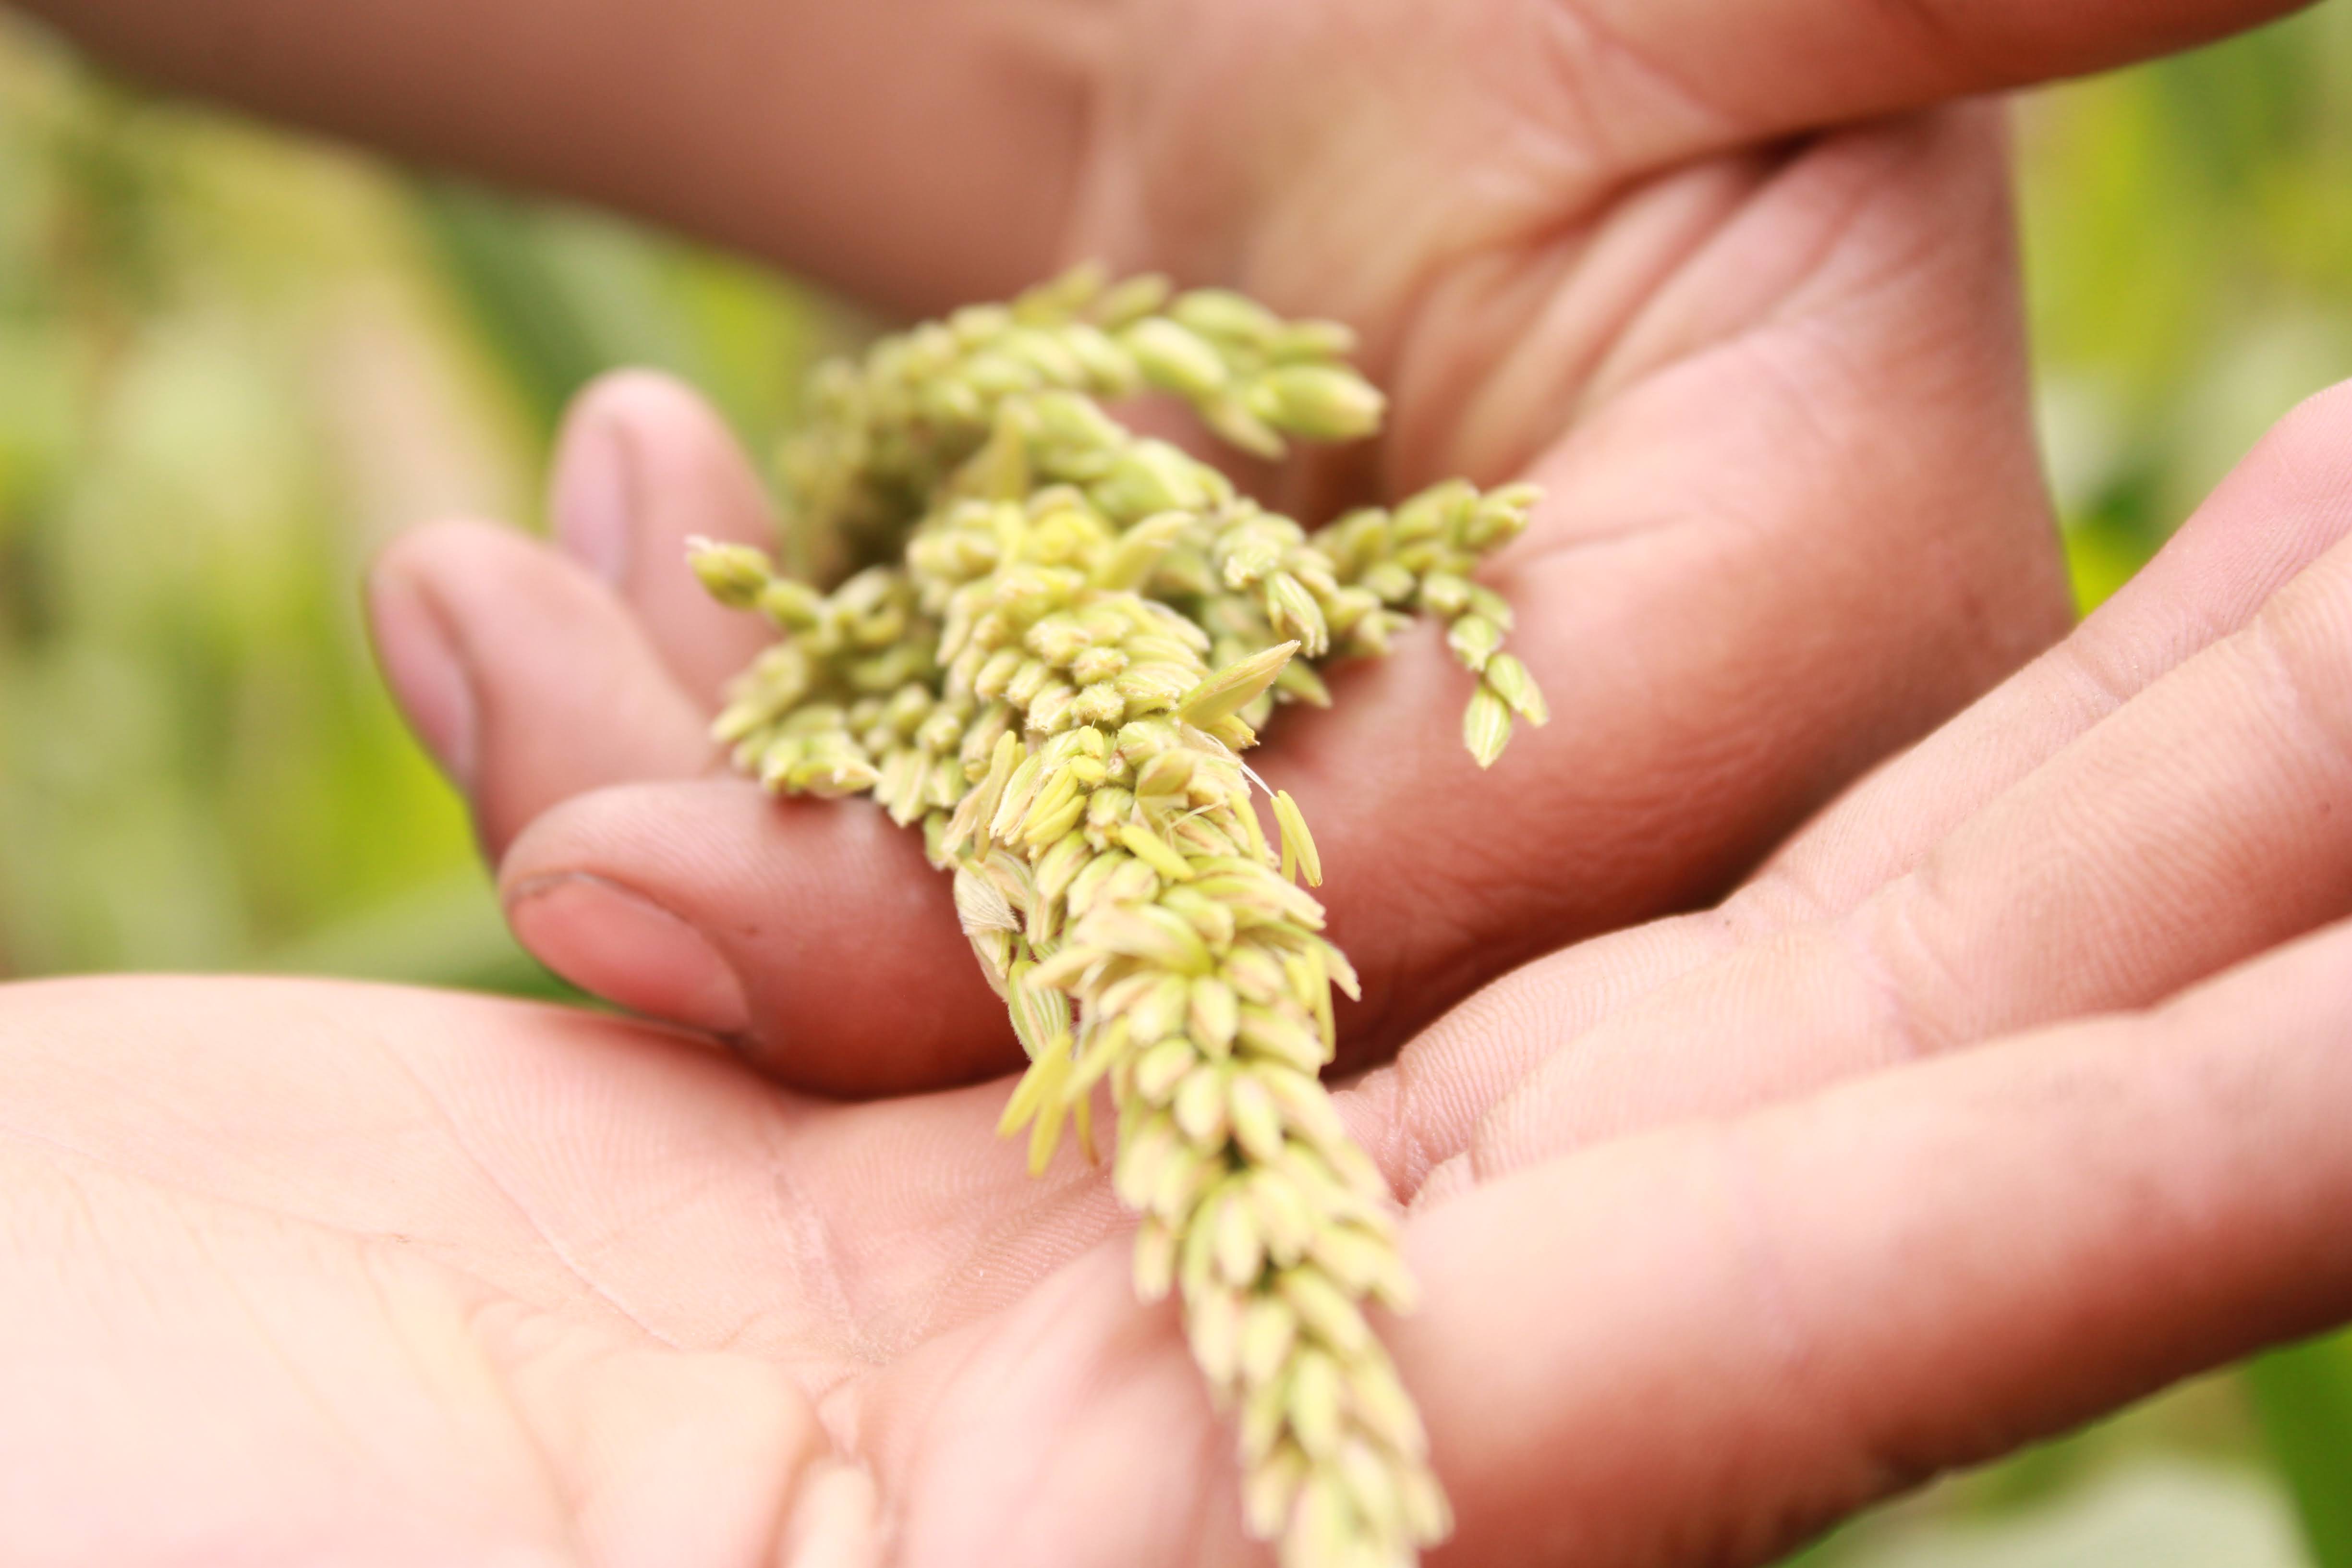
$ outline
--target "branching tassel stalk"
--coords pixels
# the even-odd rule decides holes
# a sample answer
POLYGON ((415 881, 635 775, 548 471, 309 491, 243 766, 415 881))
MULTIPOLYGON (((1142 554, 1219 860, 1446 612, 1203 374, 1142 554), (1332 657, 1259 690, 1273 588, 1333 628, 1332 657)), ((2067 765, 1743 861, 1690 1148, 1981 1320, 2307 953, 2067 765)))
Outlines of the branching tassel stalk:
POLYGON ((1335 1047, 1331 991, 1355 992, 1347 959, 1322 936, 1321 860, 1297 801, 1276 793, 1270 844, 1241 758, 1279 702, 1328 700, 1316 662, 1380 653, 1413 613, 1442 617, 1453 654, 1475 678, 1464 737, 1482 767, 1547 710, 1525 667, 1503 649, 1510 607, 1471 577, 1481 559, 1523 529, 1536 492, 1445 482, 1395 508, 1353 512, 1315 533, 1240 495, 1218 470, 1113 421, 1097 399, 1153 390, 1187 401, 1213 433, 1264 458, 1297 440, 1353 440, 1378 429, 1383 400, 1344 360, 1353 339, 1336 323, 1284 321, 1242 296, 1140 279, 1115 285, 1084 268, 1002 307, 972 307, 819 372, 814 423, 787 449, 784 473, 799 553, 832 563, 838 584, 821 594, 744 546, 697 543, 694 568, 721 602, 767 616, 782 639, 738 679, 716 731, 740 766, 777 791, 874 795, 899 824, 921 824, 933 862, 951 872, 963 928, 1031 1059, 1001 1123, 1042 1170, 1068 1129, 1088 1148, 1097 1095, 1116 1113, 1111 1182, 1139 1219, 1134 1280, 1145 1300, 1179 1292, 1194 1360, 1236 1425, 1248 1527, 1279 1544, 1286 1568, 1407 1563, 1450 1528, 1419 1419, 1363 1310, 1412 1307, 1391 1193, 1318 1081, 1335 1047))

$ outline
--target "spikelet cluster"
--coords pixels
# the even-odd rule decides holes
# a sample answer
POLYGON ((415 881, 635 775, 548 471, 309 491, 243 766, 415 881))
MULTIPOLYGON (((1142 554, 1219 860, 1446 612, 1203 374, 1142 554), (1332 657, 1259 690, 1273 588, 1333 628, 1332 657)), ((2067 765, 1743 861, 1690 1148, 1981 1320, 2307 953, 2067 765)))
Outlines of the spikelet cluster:
POLYGON ((782 635, 736 683, 716 733, 770 789, 828 795, 869 792, 951 872, 961 921, 1031 1060, 1003 1120, 1042 1170, 1068 1131, 1093 1158, 1097 1096, 1116 1108, 1114 1186, 1140 1218, 1134 1264, 1143 1299, 1180 1292, 1192 1354, 1221 1404, 1236 1413, 1248 1524, 1294 1568, 1404 1565, 1449 1529, 1419 1419, 1363 1310, 1412 1304, 1386 1184, 1346 1132, 1318 1076, 1334 1052, 1333 987, 1354 994, 1354 974, 1323 931, 1318 856, 1296 801, 1276 793, 1269 842, 1240 755, 1280 701, 1328 702, 1318 662, 1379 652, 1415 611, 1444 617, 1453 653, 1477 676, 1464 735, 1482 766, 1499 755, 1517 719, 1543 722, 1543 703, 1523 665, 1501 649, 1509 607, 1469 578, 1477 560, 1523 528, 1534 492, 1444 483, 1395 509, 1355 512, 1314 533, 1241 496, 1218 470, 1113 420, 1101 402, 1150 390, 1181 398, 1223 439, 1270 458, 1293 439, 1352 440, 1378 428, 1382 399, 1345 362, 1351 338, 1336 323, 1283 321, 1241 296, 1140 279, 1114 286, 1083 269, 1004 306, 971 308, 819 373, 815 420, 785 455, 786 498, 804 535, 837 540, 846 576, 827 593, 782 574, 761 551, 698 542, 693 564, 719 599, 765 615, 782 635))

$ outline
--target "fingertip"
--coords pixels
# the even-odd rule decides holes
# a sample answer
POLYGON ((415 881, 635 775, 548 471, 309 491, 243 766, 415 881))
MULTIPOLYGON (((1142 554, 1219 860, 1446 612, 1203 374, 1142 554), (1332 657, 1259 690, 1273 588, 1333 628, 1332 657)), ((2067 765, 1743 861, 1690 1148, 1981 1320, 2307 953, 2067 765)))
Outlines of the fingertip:
POLYGON ((686 565, 686 539, 697 535, 763 545, 773 542, 776 523, 765 491, 726 422, 698 393, 672 376, 647 370, 626 370, 603 376, 582 392, 565 416, 551 475, 549 511, 559 548, 608 585, 635 611, 667 668, 691 695, 706 704, 770 637, 761 622, 712 605, 686 565))
POLYGON ((454 785, 464 793, 472 789, 478 739, 478 709, 466 668, 444 618, 415 574, 388 550, 369 565, 362 590, 364 617, 374 656, 398 710, 417 740, 454 785))
POLYGON ((635 532, 655 497, 646 470, 652 460, 675 467, 677 451, 707 460, 711 447, 731 453, 732 443, 718 416, 690 386, 668 374, 641 367, 606 373, 585 384, 562 415, 550 471, 549 511, 553 535, 562 549, 612 586, 624 590, 640 562, 635 532))
POLYGON ((506 914, 519 941, 554 973, 627 1009, 724 1037, 740 1035, 751 1024, 744 985, 720 954, 691 924, 623 885, 588 873, 566 872, 534 877, 513 887, 505 900, 506 914))
POLYGON ((624 588, 630 573, 634 550, 630 520, 638 507, 636 469, 626 419, 604 413, 594 385, 568 410, 559 433, 551 467, 548 515, 557 546, 617 592, 624 588))
POLYGON ((627 609, 577 563, 510 529, 469 520, 429 524, 395 542, 382 553, 370 574, 369 602, 388 679, 421 737, 470 798, 486 847, 495 857, 530 818, 568 796, 616 782, 690 774, 709 766, 713 757, 701 711, 677 689, 627 609))
POLYGON ((725 1034, 753 1065, 794 1086, 833 1095, 863 1096, 937 1089, 1002 1072, 1019 1061, 1002 1007, 979 973, 943 880, 924 863, 919 839, 866 802, 773 801, 747 779, 711 778, 615 786, 572 798, 530 825, 501 863, 501 894, 520 940, 551 967, 591 992, 646 1015, 725 1034), (749 1022, 736 1027, 713 969, 668 927, 634 904, 688 926, 742 990, 749 1022))

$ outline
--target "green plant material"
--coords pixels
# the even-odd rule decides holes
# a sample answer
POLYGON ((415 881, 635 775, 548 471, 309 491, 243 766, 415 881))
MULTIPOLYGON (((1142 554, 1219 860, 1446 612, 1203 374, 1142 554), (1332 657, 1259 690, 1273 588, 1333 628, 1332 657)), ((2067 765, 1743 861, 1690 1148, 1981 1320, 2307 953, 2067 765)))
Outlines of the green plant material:
POLYGON ((2263 1436, 2294 1498, 2305 1539, 2316 1568, 2352 1568, 2352 1336, 2340 1334, 2272 1352, 2247 1363, 2243 1374, 2263 1436))
POLYGON ((1241 758, 1277 702, 1328 700, 1315 662, 1380 652, 1415 609, 1445 617, 1454 655, 1479 678, 1465 732, 1481 766, 1545 708, 1523 666, 1499 650, 1511 610, 1469 577, 1480 559, 1523 529, 1535 492, 1444 483, 1391 510, 1360 510, 1315 533, 1238 494, 1219 470, 1115 422, 1096 400, 1151 388, 1181 398, 1230 443, 1271 457, 1293 439, 1355 438, 1377 428, 1381 397, 1340 359, 1351 339, 1332 323, 1286 323, 1240 296, 1140 279, 1115 286, 1083 269, 1001 307, 972 307, 818 373, 815 424, 791 444, 784 465, 798 536, 842 538, 848 576, 828 594, 780 575, 758 550, 699 542, 693 565, 716 598, 765 614, 783 635, 736 683, 715 732, 770 789, 826 795, 873 793, 902 826, 921 822, 933 862, 952 872, 961 920, 1031 1059, 1000 1128, 1026 1137, 1033 1172, 1049 1162, 1067 1129, 1093 1157, 1092 1110, 1104 1085, 1117 1111, 1114 1188, 1139 1216, 1135 1285, 1147 1301, 1180 1290, 1192 1353, 1223 1406, 1237 1413, 1248 1524, 1294 1567, 1406 1563, 1450 1527, 1417 1414, 1363 1313, 1368 1301, 1402 1311, 1412 1302, 1386 1182, 1345 1130, 1317 1074, 1333 1057, 1332 987, 1356 994, 1348 961, 1321 934, 1319 858, 1297 801, 1273 797, 1280 851, 1267 842, 1241 758))
POLYGON ((47 31, 14 11, 0 15, 0 976, 111 970, 286 970, 556 995, 560 985, 506 937, 460 802, 403 724, 371 660, 354 579, 395 527, 431 514, 525 515, 562 399, 581 378, 647 361, 695 383, 741 431, 773 431, 789 415, 817 345, 846 333, 801 293, 740 261, 581 212, 478 195, 463 239, 442 228, 439 198, 388 167, 109 80, 47 31), (533 290, 562 322, 538 334, 500 330, 515 288, 533 290))

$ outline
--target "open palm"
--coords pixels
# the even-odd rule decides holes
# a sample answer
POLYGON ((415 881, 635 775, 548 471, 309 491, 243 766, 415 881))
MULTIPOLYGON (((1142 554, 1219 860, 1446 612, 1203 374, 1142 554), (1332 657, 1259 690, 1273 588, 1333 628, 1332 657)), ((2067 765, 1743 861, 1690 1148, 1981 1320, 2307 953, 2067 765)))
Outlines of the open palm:
MULTIPOLYGON (((1850 795, 1723 906, 1576 946, 1502 979, 1341 1098, 1412 1210, 1406 1241, 1430 1300, 1389 1331, 1462 1519, 1445 1561, 1517 1565, 1754 1562, 1885 1490, 2072 1422, 2194 1369, 2352 1311, 2350 1055, 2341 1047, 2352 961, 2352 402, 2341 392, 2299 413, 2134 584, 2071 638, 1850 795)), ((1119 1217, 1102 1177, 1069 1156, 1037 1184, 992 1135, 1001 1083, 853 1107, 801 1098, 687 1037, 629 1022, 500 1002, 318 983, 89 980, 0 990, 0 1556, 11 1563, 891 1563, 962 1567, 1244 1563, 1226 1436, 1202 1394, 1171 1311, 1132 1304, 1119 1217)))

